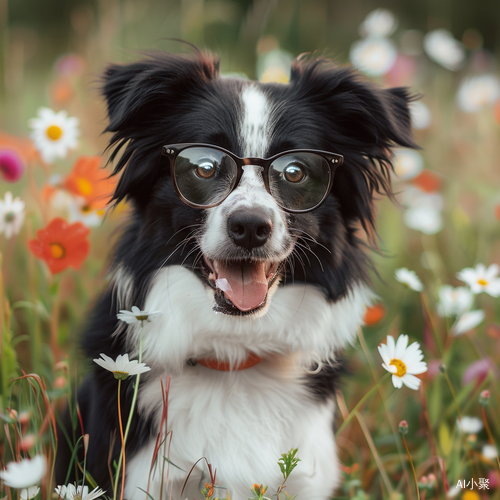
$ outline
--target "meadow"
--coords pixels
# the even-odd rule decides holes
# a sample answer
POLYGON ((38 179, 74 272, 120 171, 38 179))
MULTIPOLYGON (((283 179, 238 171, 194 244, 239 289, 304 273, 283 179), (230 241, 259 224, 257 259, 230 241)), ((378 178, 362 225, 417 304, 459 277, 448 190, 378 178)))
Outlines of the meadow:
MULTIPOLYGON (((500 205, 500 82, 495 55, 482 48, 481 34, 471 30, 459 42, 448 32, 422 32, 398 28, 391 12, 378 11, 363 22, 359 41, 338 58, 341 63, 353 62, 369 78, 384 86, 410 86, 420 98, 412 106, 412 122, 419 151, 396 150, 394 158, 394 200, 378 200, 377 249, 369 250, 375 268, 371 282, 378 299, 368 310, 356 343, 345 351, 347 373, 337 395, 336 436, 344 482, 334 498, 363 500, 500 499, 500 205)), ((26 59, 21 67, 11 64, 4 82, 4 102, 0 132, 0 355, 0 499, 57 498, 91 500, 99 496, 117 499, 120 490, 100 492, 81 463, 79 469, 87 490, 53 484, 52 473, 57 444, 54 430, 59 413, 68 403, 73 409, 75 390, 89 367, 79 354, 77 338, 90 303, 109 282, 106 265, 110 250, 129 214, 126 202, 109 210, 107 203, 117 179, 108 177, 104 107, 98 93, 98 76, 108 61, 133 60, 138 54, 110 52, 110 37, 125 37, 113 20, 113 12, 104 11, 92 38, 83 38, 74 51, 57 57, 36 79, 28 78, 34 62, 26 59)), ((276 36, 257 36, 255 54, 246 58, 244 67, 229 56, 222 68, 225 73, 239 72, 260 80, 286 82, 291 58, 298 56, 282 49, 276 36)), ((278 492, 264 492, 258 477, 248 488, 249 498, 260 499, 278 492)), ((197 31, 198 16, 180 13, 187 34, 197 31)), ((285 479, 295 458, 284 450, 280 461, 285 479)), ((73 21, 82 32, 90 22, 82 12, 73 21)), ((209 483, 202 495, 212 500, 219 494, 209 483)), ((122 23, 132 22, 135 13, 122 9, 122 23)), ((119 464, 111 465, 118 486, 119 464)), ((186 50, 172 44, 171 50, 186 50)))

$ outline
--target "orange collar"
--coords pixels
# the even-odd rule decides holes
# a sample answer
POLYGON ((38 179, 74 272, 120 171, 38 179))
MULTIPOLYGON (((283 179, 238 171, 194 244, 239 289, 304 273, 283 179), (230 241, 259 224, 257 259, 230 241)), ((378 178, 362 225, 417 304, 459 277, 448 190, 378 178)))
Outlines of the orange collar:
MULTIPOLYGON (((197 360, 197 363, 207 368, 208 368, 220 371, 231 371, 230 362, 219 361, 215 359, 211 358, 202 358, 197 360)), ((250 353, 246 359, 235 368, 232 369, 236 371, 245 370, 254 366, 264 360, 260 357, 252 353, 250 353)))

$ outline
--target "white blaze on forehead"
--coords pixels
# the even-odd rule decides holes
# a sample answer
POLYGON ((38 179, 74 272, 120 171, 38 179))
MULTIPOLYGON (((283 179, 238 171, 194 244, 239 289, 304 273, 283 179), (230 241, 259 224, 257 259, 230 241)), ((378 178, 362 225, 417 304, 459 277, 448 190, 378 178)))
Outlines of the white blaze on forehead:
POLYGON ((270 107, 269 102, 265 94, 255 86, 251 85, 244 88, 241 97, 243 105, 243 115, 240 128, 240 139, 242 146, 244 157, 264 157, 268 150, 270 135, 270 107))

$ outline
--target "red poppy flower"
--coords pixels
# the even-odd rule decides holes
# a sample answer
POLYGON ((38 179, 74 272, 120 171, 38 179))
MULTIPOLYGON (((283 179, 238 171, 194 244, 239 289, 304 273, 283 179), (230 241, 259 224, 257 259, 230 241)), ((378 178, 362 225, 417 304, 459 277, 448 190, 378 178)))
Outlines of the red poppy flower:
POLYGON ((29 241, 28 246, 35 256, 46 262, 52 274, 59 273, 68 267, 72 267, 78 269, 89 253, 90 248, 89 243, 86 238, 89 233, 89 229, 80 222, 70 224, 62 218, 55 218, 50 222, 46 228, 37 231, 37 238, 29 241))
POLYGON ((108 173, 100 168, 102 159, 98 156, 82 156, 76 162, 71 172, 65 180, 63 184, 66 189, 75 195, 83 197, 89 207, 94 210, 103 209, 110 200, 116 186, 117 182, 115 178, 109 178, 108 173))
POLYGON ((371 306, 367 307, 363 319, 364 324, 367 326, 372 326, 378 323, 382 320, 385 315, 385 308, 382 303, 378 303, 371 306))
POLYGON ((412 178, 412 183, 425 192, 430 193, 436 192, 440 190, 441 186, 441 179, 437 175, 432 172, 428 170, 423 170, 422 172, 413 179, 412 178))

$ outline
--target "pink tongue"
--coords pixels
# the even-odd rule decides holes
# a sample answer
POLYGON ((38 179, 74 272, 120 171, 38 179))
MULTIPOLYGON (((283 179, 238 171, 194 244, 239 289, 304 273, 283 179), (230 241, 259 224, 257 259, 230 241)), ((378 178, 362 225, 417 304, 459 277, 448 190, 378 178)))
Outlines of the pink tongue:
POLYGON ((242 311, 249 311, 259 306, 265 299, 268 289, 268 284, 266 276, 264 263, 257 263, 253 264, 245 263, 240 265, 234 264, 226 264, 222 262, 218 262, 217 269, 218 281, 225 285, 220 287, 224 292, 226 296, 236 307, 242 311), (228 280, 225 284, 223 280, 228 280))

